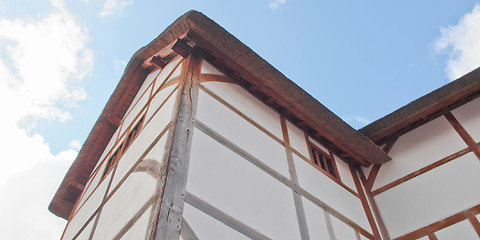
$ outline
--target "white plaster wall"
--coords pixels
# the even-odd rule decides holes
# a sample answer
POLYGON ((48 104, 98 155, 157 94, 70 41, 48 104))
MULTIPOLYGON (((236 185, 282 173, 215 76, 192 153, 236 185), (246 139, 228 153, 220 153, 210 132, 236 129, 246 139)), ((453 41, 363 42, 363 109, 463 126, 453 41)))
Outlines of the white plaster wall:
POLYGON ((149 95, 151 91, 151 86, 150 86, 159 74, 161 70, 159 69, 157 70, 152 72, 148 75, 147 76, 144 81, 127 111, 127 113, 131 111, 134 105, 136 105, 136 104, 140 98, 141 97, 145 95, 149 95))
POLYGON ((334 155, 337 167, 341 180, 341 182, 355 192, 357 192, 355 184, 350 170, 349 165, 335 155, 334 155))
MULTIPOLYGON (((90 222, 81 232, 76 239, 77 240, 88 240, 91 232, 93 228, 94 222, 95 221, 90 221, 90 222)), ((62 239, 66 239, 68 238, 64 238, 62 239)))
POLYGON ((222 73, 213 66, 206 61, 204 60, 202 60, 202 64, 201 71, 202 74, 211 74, 220 75, 224 76, 224 74, 222 73))
POLYGON ((105 179, 92 194, 89 199, 85 202, 83 206, 79 206, 78 212, 74 216, 69 222, 66 228, 63 239, 66 240, 72 239, 78 232, 81 228, 93 214, 101 204, 105 194, 108 184, 109 180, 113 174, 111 173, 106 176, 105 179))
POLYGON ((476 240, 480 239, 470 222, 466 220, 455 224, 448 227, 435 232, 436 237, 440 240, 476 240))
POLYGON ((305 198, 303 196, 302 198, 305 214, 309 235, 311 240, 318 239, 326 240, 331 238, 330 237, 325 219, 324 212, 321 208, 316 205, 305 198))
POLYGON ((332 216, 331 218, 332 226, 335 236, 336 239, 339 240, 352 240, 356 239, 356 237, 355 230, 351 227, 345 223, 332 216))
POLYGON ((472 152, 416 177, 382 193, 374 197, 376 202, 391 237, 397 237, 450 216, 457 213, 472 207, 480 203, 480 184, 474 184, 480 182, 480 162, 472 152))
POLYGON ((230 83, 212 82, 204 82, 201 84, 227 102, 273 134, 280 139, 283 139, 280 121, 280 115, 275 111, 256 98, 238 85, 230 83))
POLYGON ((121 231, 121 230, 135 215, 154 194, 156 189, 157 179, 144 172, 133 172, 106 203, 103 208, 97 226, 93 239, 97 239, 101 240, 108 239, 113 239, 113 237, 121 231))
MULTIPOLYGON (((123 177, 128 171, 154 140, 168 124, 171 120, 175 101, 175 98, 170 97, 165 104, 152 118, 150 122, 145 122, 144 127, 125 153, 120 160, 117 166, 117 170, 113 181, 111 186, 115 186, 123 177)), ((165 146, 165 142, 166 134, 164 135, 157 144, 161 150, 165 146)), ((158 154, 158 156, 153 156, 152 159, 162 161, 163 152, 158 154)))
POLYGON ((392 158, 392 160, 382 164, 372 189, 374 190, 418 170, 467 147, 467 146, 457 133, 444 117, 440 117, 406 134, 401 136, 393 146, 389 153, 392 158))
POLYGON ((477 143, 480 142, 480 113, 479 108, 480 110, 480 98, 478 98, 452 111, 452 113, 457 119, 469 134, 477 143))
MULTIPOLYGON (((287 160, 284 147, 263 132, 241 117, 217 101, 201 90, 200 89, 198 100, 197 119, 225 137, 263 162, 278 172, 287 177, 289 177, 287 160)), ((274 121, 281 122, 277 119, 271 119, 274 121)), ((269 125, 275 124, 274 122, 269 125)))
POLYGON ((192 229, 196 236, 201 240, 215 239, 236 240, 245 240, 249 238, 233 229, 218 221, 212 217, 195 208, 189 204, 185 203, 183 215, 184 218, 192 229))
MULTIPOLYGON (((90 185, 85 185, 89 187, 88 188, 84 190, 84 192, 79 201, 79 202, 78 206, 82 205, 93 192, 101 181, 102 177, 106 164, 102 164, 102 166, 100 166, 99 171, 95 176, 91 178, 91 182, 90 185)), ((77 208, 75 211, 78 211, 79 209, 78 207, 77 208)))
POLYGON ((125 234, 125 235, 121 237, 121 239, 128 240, 145 239, 146 233, 147 235, 149 221, 152 213, 152 207, 149 207, 136 222, 125 234))
POLYGON ((301 239, 293 200, 293 191, 251 163, 234 153, 199 130, 195 129, 193 137, 187 185, 187 191, 196 196, 243 223, 273 239, 301 239))
POLYGON ((145 122, 147 122, 155 113, 155 111, 162 105, 168 96, 169 98, 165 104, 162 108, 173 108, 175 100, 177 99, 178 89, 176 90, 177 85, 173 85, 167 87, 163 89, 155 95, 150 104, 148 111, 146 115, 145 122), (169 96, 173 91, 177 91, 174 93, 169 97, 169 96))
POLYGON ((291 147, 298 151, 300 153, 306 158, 310 158, 304 132, 298 128, 288 121, 287 122, 287 128, 289 136, 290 142, 291 147))
POLYGON ((371 229, 362 206, 360 199, 342 187, 306 162, 302 159, 295 155, 294 156, 294 161, 300 187, 301 187, 325 203, 365 229, 370 232, 371 229))
POLYGON ((168 76, 173 70, 178 63, 182 58, 178 57, 169 62, 164 68, 161 72, 157 79, 154 90, 155 91, 159 88, 163 81, 164 82, 166 80, 168 81, 176 77, 180 76, 183 63, 179 64, 178 66, 168 79, 166 79, 168 76))
MULTIPOLYGON (((318 142, 314 139, 310 137, 308 137, 310 142, 311 142, 316 146, 322 150, 326 153, 329 154, 329 150, 324 146, 318 142)), ((308 155, 309 154, 305 155, 308 156, 308 155)))

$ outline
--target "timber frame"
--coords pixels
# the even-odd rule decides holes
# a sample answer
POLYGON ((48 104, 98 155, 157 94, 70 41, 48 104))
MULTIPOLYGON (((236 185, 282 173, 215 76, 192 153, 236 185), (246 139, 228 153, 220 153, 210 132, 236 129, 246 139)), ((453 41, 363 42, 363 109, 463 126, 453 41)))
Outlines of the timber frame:
POLYGON ((391 158, 375 144, 347 124, 246 46, 216 23, 201 13, 191 10, 179 18, 154 40, 146 46, 136 52, 128 64, 122 77, 74 162, 70 168, 55 195, 49 207, 50 211, 63 218, 68 218, 89 177, 107 144, 119 126, 120 119, 124 116, 145 78, 153 69, 162 67, 170 60, 179 55, 186 58, 194 49, 205 59, 234 80, 252 94, 279 112, 296 125, 330 149, 337 155, 350 164, 367 166, 371 164, 379 164, 387 161, 391 158))

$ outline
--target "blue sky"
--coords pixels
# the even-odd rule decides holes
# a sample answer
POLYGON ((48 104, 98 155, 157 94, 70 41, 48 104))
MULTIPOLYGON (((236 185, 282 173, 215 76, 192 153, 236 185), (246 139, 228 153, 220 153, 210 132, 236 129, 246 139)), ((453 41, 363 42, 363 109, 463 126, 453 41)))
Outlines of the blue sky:
POLYGON ((49 214, 46 208, 60 182, 122 75, 125 66, 134 52, 152 40, 179 16, 191 9, 201 11, 239 39, 352 126, 358 128, 387 114, 421 96, 480 66, 480 2, 467 0, 459 1, 436 0, 414 1, 311 1, 277 0, 210 1, 83 0, 0 0, 0 95, 3 113, 2 124, 4 137, 0 142, 2 152, 0 182, 0 198, 0 226, 12 226, 0 234, 1 239, 22 239, 58 239, 66 222, 49 214))

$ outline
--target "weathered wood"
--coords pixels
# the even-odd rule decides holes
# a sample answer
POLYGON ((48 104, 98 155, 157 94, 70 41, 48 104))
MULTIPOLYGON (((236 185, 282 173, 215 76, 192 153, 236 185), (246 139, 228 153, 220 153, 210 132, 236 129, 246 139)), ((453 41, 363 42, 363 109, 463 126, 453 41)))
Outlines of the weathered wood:
POLYGON ((478 219, 474 216, 470 217, 468 219, 471 224, 475 230, 478 236, 480 237, 480 223, 478 219))
MULTIPOLYGON (((371 207, 372 211, 375 216, 376 222, 378 226, 381 235, 383 239, 384 240, 389 240, 391 239, 387 230, 384 222, 382 217, 372 193, 371 189, 365 189, 365 194, 371 207)), ((368 182, 362 170, 358 168, 358 174, 359 172, 361 183, 362 181, 363 186, 367 186, 368 182)))
POLYGON ((438 240, 438 239, 434 233, 432 233, 428 234, 428 236, 429 240, 438 240))
POLYGON ((364 209, 368 221, 373 232, 374 238, 376 240, 382 240, 374 218, 364 191, 362 187, 355 169, 351 166, 350 167, 350 171, 355 184, 356 185, 357 191, 360 197, 361 203, 364 209))
POLYGON ((185 77, 180 95, 180 99, 177 116, 175 117, 176 123, 173 132, 172 143, 167 164, 166 180, 163 192, 163 197, 160 209, 160 214, 155 237, 157 240, 166 239, 178 239, 180 235, 181 221, 183 213, 185 191, 187 180, 190 152, 194 126, 198 94, 198 86, 200 81, 201 57, 194 52, 189 55, 183 74, 185 77))
POLYGON ((150 59, 150 63, 156 67, 157 68, 163 69, 166 65, 165 61, 163 61, 163 59, 157 56, 153 56, 151 60, 150 59))
POLYGON ((188 223, 183 217, 182 220, 181 230, 180 234, 183 240, 199 240, 199 239, 191 227, 188 223))
POLYGON ((192 206, 212 217, 232 228, 253 240, 269 240, 271 239, 259 232, 229 215, 216 208, 208 203, 204 201, 192 194, 186 191, 185 196, 185 201, 192 206))
MULTIPOLYGON (((287 160, 290 177, 291 181, 297 185, 298 185, 298 179, 295 167, 293 160, 293 153, 292 153, 286 121, 284 117, 281 117, 280 120, 282 131, 283 137, 283 141, 285 144, 285 149, 287 160)), ((310 240, 308 229, 308 225, 306 219, 305 212, 301 196, 292 189, 297 217, 297 221, 298 221, 301 238, 303 240, 310 240)))

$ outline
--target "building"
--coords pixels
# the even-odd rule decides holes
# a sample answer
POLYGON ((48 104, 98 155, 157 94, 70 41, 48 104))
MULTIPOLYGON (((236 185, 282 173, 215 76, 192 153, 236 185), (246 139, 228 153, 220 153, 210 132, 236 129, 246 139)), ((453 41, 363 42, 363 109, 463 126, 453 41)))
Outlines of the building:
POLYGON ((480 98, 480 68, 418 99, 358 131, 353 129, 228 32, 199 12, 191 11, 179 18, 153 41, 135 53, 126 68, 125 72, 49 206, 51 212, 68 220, 62 239, 322 239, 480 239, 480 98))

